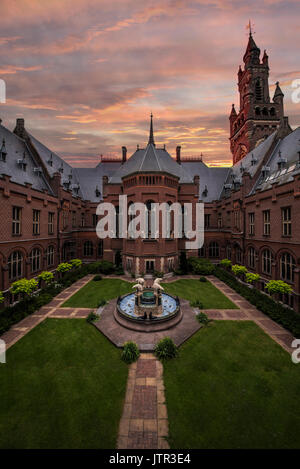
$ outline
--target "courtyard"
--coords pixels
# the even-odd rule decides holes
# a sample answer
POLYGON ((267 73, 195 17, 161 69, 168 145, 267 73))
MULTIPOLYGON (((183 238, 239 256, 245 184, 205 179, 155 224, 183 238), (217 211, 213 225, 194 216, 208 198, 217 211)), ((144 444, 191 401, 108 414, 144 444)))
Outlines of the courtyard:
MULTIPOLYGON (((182 342, 174 335, 180 346, 178 358, 161 364, 152 353, 143 353, 137 363, 126 365, 121 359, 121 348, 124 342, 117 343, 100 328, 113 319, 116 297, 132 291, 132 283, 123 278, 105 278, 96 282, 91 274, 59 294, 49 305, 17 324, 4 335, 12 345, 7 352, 7 364, 0 367, 0 381, 7 384, 0 387, 0 448, 187 448, 299 448, 300 420, 297 403, 297 396, 300 385, 299 369, 291 362, 288 345, 291 339, 286 331, 253 308, 221 282, 211 276, 205 283, 193 278, 171 279, 163 284, 165 291, 180 297, 190 329, 182 319, 174 330, 179 330, 185 325, 182 342), (215 319, 203 328, 196 320, 196 309, 190 306, 196 300, 201 301, 208 316, 215 319), (97 311, 100 302, 102 313, 94 325, 84 321, 90 312, 97 311)), ((152 334, 153 346, 160 338, 174 334, 170 329, 152 334)), ((125 328, 125 340, 135 340, 141 333, 125 328)))

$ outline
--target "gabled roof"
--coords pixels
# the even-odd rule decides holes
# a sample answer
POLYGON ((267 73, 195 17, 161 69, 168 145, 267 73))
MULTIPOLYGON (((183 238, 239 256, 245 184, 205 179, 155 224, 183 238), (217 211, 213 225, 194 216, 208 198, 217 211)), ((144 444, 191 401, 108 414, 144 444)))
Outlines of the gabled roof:
POLYGON ((201 161, 194 161, 186 162, 182 161, 182 165, 185 170, 190 174, 192 179, 197 175, 199 176, 199 199, 203 201, 208 203, 219 199, 223 189, 224 184, 228 176, 230 169, 229 167, 209 167, 201 161))
POLYGON ((0 124, 0 138, 1 146, 4 139, 7 154, 6 157, 6 161, 0 161, 0 174, 5 174, 11 176, 11 181, 24 185, 27 183, 31 184, 33 189, 40 190, 40 191, 47 190, 52 195, 53 193, 42 172, 37 171, 38 165, 24 140, 23 140, 12 132, 0 124), (20 162, 25 157, 24 162, 27 166, 23 166, 20 162), (22 168, 26 168, 26 171, 22 168))

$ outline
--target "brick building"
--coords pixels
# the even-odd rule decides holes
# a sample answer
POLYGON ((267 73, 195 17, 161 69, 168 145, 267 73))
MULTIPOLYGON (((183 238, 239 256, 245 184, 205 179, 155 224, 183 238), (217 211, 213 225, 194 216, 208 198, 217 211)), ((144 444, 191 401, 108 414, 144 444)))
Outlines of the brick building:
POLYGON ((185 239, 165 238, 152 239, 110 238, 100 241, 95 232, 98 219, 95 210, 101 201, 113 202, 118 213, 119 195, 126 195, 128 202, 144 202, 149 206, 151 202, 179 203, 203 201, 205 205, 205 243, 200 251, 188 251, 187 256, 196 255, 209 258, 215 262, 226 257, 261 275, 261 289, 270 278, 281 278, 292 285, 294 293, 281 299, 299 311, 300 280, 299 276, 300 254, 300 222, 297 214, 300 209, 300 128, 292 131, 283 110, 283 95, 278 83, 272 103, 269 98, 268 59, 265 51, 261 62, 259 50, 250 34, 244 60, 245 68, 238 71, 238 83, 240 95, 240 109, 237 114, 233 106, 230 118, 230 140, 234 166, 226 168, 209 167, 199 158, 182 158, 180 145, 176 149, 176 155, 173 159, 164 147, 158 148, 155 143, 152 116, 148 143, 145 148, 138 148, 129 159, 126 148, 122 146, 122 157, 118 159, 103 158, 95 168, 73 168, 26 131, 24 119, 17 119, 16 127, 12 133, 0 123, 0 211, 2 222, 0 226, 0 289, 7 290, 11 282, 24 276, 33 278, 41 271, 54 269, 59 262, 77 257, 87 262, 102 259, 121 262, 125 270, 136 274, 155 270, 167 272, 178 266, 180 253, 185 250, 185 239))

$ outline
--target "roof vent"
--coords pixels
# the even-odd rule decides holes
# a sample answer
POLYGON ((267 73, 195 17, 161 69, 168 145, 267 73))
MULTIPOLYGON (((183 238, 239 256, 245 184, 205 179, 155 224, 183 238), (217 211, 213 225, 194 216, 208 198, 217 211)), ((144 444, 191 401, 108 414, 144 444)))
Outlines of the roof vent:
POLYGON ((0 152, 0 161, 1 161, 5 162, 6 160, 7 153, 5 145, 5 139, 3 139, 2 146, 0 152))
POLYGON ((256 157, 255 158, 253 153, 252 152, 251 161, 251 166, 254 166, 257 162, 258 161, 256 157))
POLYGON ((262 169, 262 174, 263 178, 265 178, 269 175, 270 171, 270 167, 268 166, 263 166, 262 169))
POLYGON ((277 162, 278 168, 278 169, 282 169, 286 166, 287 160, 287 159, 282 157, 281 151, 279 151, 278 155, 279 157, 277 162))
POLYGON ((203 196, 206 197, 207 197, 208 193, 208 189, 206 184, 205 187, 202 193, 203 196))
POLYGON ((42 173, 42 168, 40 167, 34 167, 33 170, 34 173, 39 175, 39 177, 42 173))
POLYGON ((52 168, 53 165, 53 154, 51 153, 49 160, 47 162, 52 168))
POLYGON ((26 170, 27 163, 25 157, 25 151, 23 154, 23 158, 22 159, 18 159, 17 162, 17 163, 21 168, 23 171, 27 171, 26 170))

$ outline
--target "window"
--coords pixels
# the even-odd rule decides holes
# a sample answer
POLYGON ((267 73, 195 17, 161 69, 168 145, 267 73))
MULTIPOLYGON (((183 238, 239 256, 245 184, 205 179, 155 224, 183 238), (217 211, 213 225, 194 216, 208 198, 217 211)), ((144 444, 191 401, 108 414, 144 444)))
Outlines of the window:
POLYGON ((256 256, 255 249, 252 247, 250 247, 248 251, 248 264, 250 268, 254 269, 255 267, 256 260, 256 256))
POLYGON ((266 210, 264 211, 263 212, 263 233, 264 235, 269 236, 270 234, 270 210, 266 210))
POLYGON ((255 233, 255 214, 253 213, 249 213, 249 233, 250 235, 254 235, 255 233))
POLYGON ((168 259, 167 260, 167 266, 168 272, 172 272, 174 269, 174 258, 170 258, 168 259))
POLYGON ((234 213, 234 223, 235 229, 236 227, 239 231, 240 229, 240 212, 239 210, 235 210, 234 213))
POLYGON ((236 260, 237 264, 242 264, 242 251, 240 247, 238 247, 240 246, 236 247, 236 260))
POLYGON ((83 212, 81 215, 81 227, 84 227, 85 225, 85 216, 83 212))
POLYGON ((282 235, 285 236, 291 236, 291 207, 285 207, 287 208, 282 208, 282 235))
POLYGON ((116 219, 116 238, 119 238, 119 206, 117 206, 115 207, 116 219))
POLYGON ((47 265, 50 266, 54 265, 54 248, 53 246, 49 246, 47 250, 47 265))
POLYGON ((9 256, 8 261, 8 265, 9 279, 10 281, 18 279, 22 277, 23 271, 23 256, 21 252, 17 251, 15 251, 9 256))
POLYGON ((54 213, 52 212, 48 212, 48 234, 50 234, 50 235, 54 233, 54 213))
POLYGON ((12 234, 15 235, 20 235, 21 233, 21 217, 22 209, 19 207, 13 207, 12 224, 12 234))
POLYGON ((29 259, 30 259, 31 269, 31 273, 36 272, 40 270, 41 258, 41 251, 37 248, 36 248, 31 251, 29 259))
POLYGON ((205 214, 204 217, 204 228, 206 229, 210 227, 210 214, 205 214))
POLYGON ((295 261, 293 257, 288 253, 285 253, 281 255, 280 262, 280 271, 281 279, 282 279, 286 281, 293 282, 294 280, 294 275, 295 261))
POLYGON ((98 243, 98 257, 101 257, 99 258, 103 257, 103 240, 100 240, 98 243))
POLYGON ((40 210, 35 210, 34 208, 33 213, 33 234, 37 235, 40 234, 40 210))
POLYGON ((93 214, 92 217, 92 221, 93 227, 96 227, 98 222, 98 216, 95 214, 93 214))
POLYGON ((91 241, 86 241, 84 244, 84 256, 92 256, 93 254, 93 245, 91 241))
POLYGON ((219 256, 219 246, 217 242, 211 242, 209 245, 209 257, 216 258, 220 257, 219 256))
POLYGON ((270 275, 271 274, 271 270, 272 258, 271 252, 269 249, 265 249, 262 254, 262 269, 263 273, 270 275))
POLYGON ((127 258, 126 263, 126 270, 129 272, 131 272, 133 267, 133 259, 131 258, 127 258))
POLYGON ((76 227, 76 211, 72 211, 72 227, 76 227))
POLYGON ((220 230, 223 226, 223 222, 222 215, 218 215, 218 227, 220 230))
POLYGON ((205 249, 204 245, 199 249, 198 250, 198 257, 205 257, 205 249))
POLYGON ((231 245, 228 244, 226 247, 226 256, 230 261, 232 253, 231 252, 231 245))

